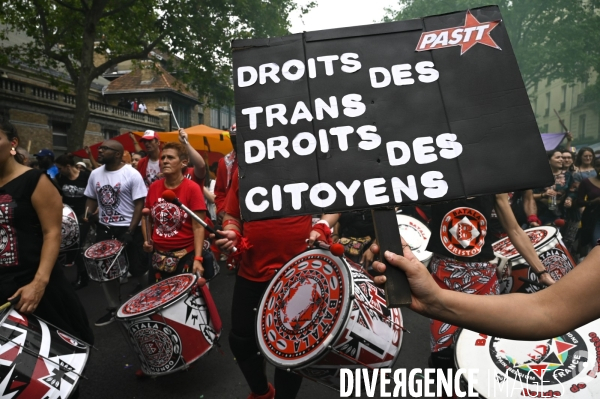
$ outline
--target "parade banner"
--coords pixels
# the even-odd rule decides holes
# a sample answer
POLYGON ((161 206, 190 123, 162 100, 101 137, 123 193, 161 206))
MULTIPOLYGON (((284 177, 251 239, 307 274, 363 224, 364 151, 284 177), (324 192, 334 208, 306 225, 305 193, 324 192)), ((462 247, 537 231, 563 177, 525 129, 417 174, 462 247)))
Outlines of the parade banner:
POLYGON ((499 9, 495 5, 481 8, 405 21, 311 32, 267 39, 236 40, 232 42, 234 74, 241 209, 243 219, 247 221, 297 215, 433 202, 552 185, 553 181, 536 122, 499 9))

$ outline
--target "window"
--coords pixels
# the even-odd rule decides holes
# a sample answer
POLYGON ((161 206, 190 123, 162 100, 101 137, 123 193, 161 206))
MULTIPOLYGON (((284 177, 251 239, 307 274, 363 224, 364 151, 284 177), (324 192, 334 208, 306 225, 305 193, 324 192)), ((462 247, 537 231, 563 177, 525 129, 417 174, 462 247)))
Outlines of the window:
POLYGON ((170 103, 170 101, 168 97, 164 96, 160 96, 158 101, 160 102, 158 103, 166 103, 166 104, 170 103))
POLYGON ((546 87, 549 87, 551 85, 551 81, 548 77, 546 84, 546 87))
MULTIPOLYGON (((181 128, 186 128, 191 126, 191 113, 190 106, 182 103, 173 102, 172 106, 175 117, 181 128)), ((172 124, 171 129, 176 129, 177 125, 173 119, 171 123, 172 124)))
POLYGON ((204 124, 204 114, 202 113, 198 113, 198 124, 204 124))
POLYGON ((52 121, 53 143, 53 147, 52 149, 55 155, 55 158, 67 152, 68 146, 68 138, 67 134, 70 124, 62 122, 52 121))
POLYGON ((219 118, 220 114, 218 109, 212 108, 210 110, 210 126, 215 128, 219 128, 220 127, 219 118))
POLYGON ((550 111, 551 93, 550 92, 546 93, 546 107, 544 112, 544 116, 546 117, 549 116, 550 112, 550 111))
POLYGON ((108 140, 113 138, 119 135, 119 133, 117 130, 105 129, 104 128, 103 133, 104 140, 108 140))
POLYGON ((583 114, 579 116, 578 135, 579 138, 583 138, 585 137, 586 123, 586 114, 583 114))
POLYGON ((567 91, 567 87, 568 86, 564 85, 561 87, 562 95, 562 101, 560 105, 560 111, 564 111, 566 108, 567 91))

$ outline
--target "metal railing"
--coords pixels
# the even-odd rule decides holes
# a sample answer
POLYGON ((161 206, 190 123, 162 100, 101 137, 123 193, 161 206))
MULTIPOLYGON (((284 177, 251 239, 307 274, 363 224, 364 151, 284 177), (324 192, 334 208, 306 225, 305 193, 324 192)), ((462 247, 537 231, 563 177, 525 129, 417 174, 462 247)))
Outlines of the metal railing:
MULTIPOLYGON (((76 102, 75 96, 58 91, 29 84, 10 79, 0 78, 0 92, 8 92, 22 96, 42 100, 51 103, 56 103, 71 108, 75 108, 76 102)), ((160 126, 160 118, 156 116, 144 113, 135 112, 127 109, 100 102, 89 100, 89 108, 92 113, 137 121, 160 126)))

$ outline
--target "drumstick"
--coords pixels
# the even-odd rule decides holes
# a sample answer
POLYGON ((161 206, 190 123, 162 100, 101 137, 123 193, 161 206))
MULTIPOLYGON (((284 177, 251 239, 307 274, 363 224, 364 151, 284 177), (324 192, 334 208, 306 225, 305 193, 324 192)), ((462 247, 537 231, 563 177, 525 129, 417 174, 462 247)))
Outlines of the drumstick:
MULTIPOLYGON (((182 209, 196 221, 202 225, 206 230, 215 235, 215 237, 220 239, 223 238, 227 238, 217 232, 210 226, 205 222, 186 206, 181 203, 178 199, 175 193, 171 190, 165 190, 162 194, 162 198, 166 201, 172 203, 176 205, 182 209)), ((237 251, 237 248, 233 246, 232 251, 235 252, 237 251)))
POLYGON ((107 270, 106 272, 107 276, 108 274, 114 265, 117 259, 120 257, 121 253, 125 247, 126 245, 127 244, 123 244, 119 250, 120 251, 116 254, 115 258, 110 265, 107 270))
POLYGON ((200 287, 204 286, 206 283, 206 279, 202 277, 201 273, 200 272, 196 272, 196 276, 198 277, 197 282, 197 286, 200 287))
MULTIPOLYGON (((181 128, 176 118, 172 107, 170 103, 169 106, 169 107, 174 120, 177 126, 178 130, 182 129, 181 128)), ((186 144, 188 144, 188 142, 186 138, 184 138, 185 145, 186 144)))
POLYGON ((333 255, 338 256, 342 256, 344 253, 344 246, 341 244, 337 243, 331 244, 331 245, 321 241, 315 241, 313 244, 314 247, 319 247, 320 249, 329 250, 333 255))
POLYGON ((518 277, 518 279, 522 281, 537 287, 540 288, 545 288, 544 284, 538 282, 522 277, 518 277))
POLYGON ((150 223, 150 215, 151 211, 147 208, 143 208, 142 213, 145 222, 146 240, 151 246, 152 244, 151 232, 150 223))
POLYGON ((11 306, 12 305, 16 305, 14 304, 18 303, 21 298, 21 295, 19 295, 14 298, 10 299, 9 301, 4 304, 0 306, 0 311, 1 311, 11 306))

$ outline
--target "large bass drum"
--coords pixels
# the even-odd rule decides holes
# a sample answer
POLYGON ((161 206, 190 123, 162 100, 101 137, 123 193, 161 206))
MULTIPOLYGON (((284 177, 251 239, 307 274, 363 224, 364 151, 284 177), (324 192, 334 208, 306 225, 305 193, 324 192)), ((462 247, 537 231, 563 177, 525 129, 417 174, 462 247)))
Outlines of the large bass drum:
POLYGON ((82 376, 89 354, 89 345, 56 328, 52 325, 32 315, 24 315, 12 309, 6 309, 0 313, 0 394, 2 398, 21 399, 67 399, 74 392, 82 376))
POLYGON ((332 388, 339 389, 339 368, 374 368, 391 367, 399 354, 403 336, 401 311, 387 307, 383 290, 373 284, 372 280, 355 264, 322 249, 312 249, 298 255, 285 264, 272 280, 261 302, 257 316, 257 338, 261 351, 270 362, 278 367, 288 369, 332 388))
POLYGON ((457 368, 479 370, 475 380, 469 382, 482 398, 515 398, 519 397, 544 398, 600 398, 600 378, 596 378, 598 371, 598 358, 600 358, 600 322, 596 320, 586 325, 555 338, 533 341, 518 341, 493 337, 467 330, 461 330, 457 340, 455 358, 457 368))

